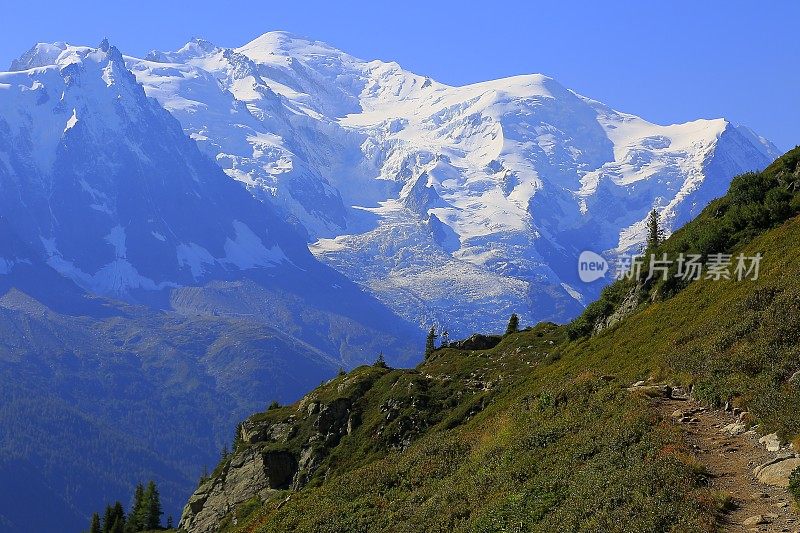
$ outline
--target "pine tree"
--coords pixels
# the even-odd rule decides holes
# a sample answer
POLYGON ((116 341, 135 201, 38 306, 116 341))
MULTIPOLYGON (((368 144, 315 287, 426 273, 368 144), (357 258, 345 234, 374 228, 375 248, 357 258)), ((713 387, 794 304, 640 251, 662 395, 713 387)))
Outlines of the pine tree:
POLYGON ((436 333, 436 329, 434 325, 430 329, 426 339, 425 358, 427 358, 436 350, 435 341, 438 336, 436 333))
POLYGON ((381 352, 376 360, 373 365, 374 367, 383 368, 387 368, 387 365, 383 353, 381 352))
POLYGON ((144 523, 146 511, 145 506, 145 491, 143 486, 140 482, 135 488, 133 504, 126 525, 125 523, 125 531, 133 533, 146 529, 144 523))
POLYGON ((236 426, 235 430, 232 449, 233 453, 237 451, 243 443, 243 423, 241 422, 236 426))
POLYGON ((649 214, 647 222, 647 249, 651 250, 656 248, 663 242, 664 238, 663 230, 660 225, 660 217, 655 207, 649 214))
POLYGON ((124 526, 126 520, 125 511, 120 501, 116 501, 113 510, 114 522, 118 521, 124 526))
POLYGON ((166 525, 167 529, 173 529, 174 527, 173 518, 171 514, 167 519, 167 523, 166 525))
POLYGON ((144 493, 144 528, 148 530, 161 529, 161 517, 163 513, 162 507, 160 501, 160 495, 155 482, 151 480, 148 484, 147 488, 144 493))
POLYGON ((510 318, 505 332, 506 335, 518 332, 519 330, 519 319, 516 313, 513 313, 510 318))
POLYGON ((126 533, 126 528, 125 521, 121 517, 117 517, 112 526, 109 533, 126 533))
POLYGON ((95 512, 92 514, 90 526, 90 533, 101 533, 101 529, 100 520, 99 514, 95 512))
POLYGON ((104 514, 102 522, 102 533, 110 533, 110 531, 114 521, 114 513, 113 508, 109 505, 107 505, 104 514))
POLYGON ((442 339, 441 343, 441 347, 448 347, 449 345, 449 332, 445 329, 442 333, 441 337, 442 339))

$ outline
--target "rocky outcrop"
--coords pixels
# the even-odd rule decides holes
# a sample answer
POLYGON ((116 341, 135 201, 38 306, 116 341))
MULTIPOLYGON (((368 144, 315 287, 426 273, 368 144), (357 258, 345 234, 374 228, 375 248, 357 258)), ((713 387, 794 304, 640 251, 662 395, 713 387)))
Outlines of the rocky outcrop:
POLYGON ((501 336, 491 335, 474 334, 466 339, 461 341, 457 341, 450 343, 450 347, 463 350, 483 350, 490 349, 498 345, 502 338, 501 336))
POLYGON ((299 405, 295 413, 280 419, 273 417, 254 417, 244 422, 239 429, 239 445, 228 461, 223 463, 211 478, 203 482, 191 497, 182 514, 178 528, 188 533, 210 533, 218 530, 220 522, 244 502, 256 498, 263 501, 279 490, 299 490, 313 477, 333 447, 359 424, 359 417, 353 410, 352 399, 348 397, 338 398, 328 402, 323 402, 307 396, 299 405))
POLYGON ((592 333, 594 335, 599 333, 606 329, 612 327, 629 315, 638 308, 641 290, 641 286, 637 284, 634 288, 630 290, 626 296, 616 309, 609 316, 599 319, 595 324, 592 333))
POLYGON ((297 462, 293 455, 287 452, 261 450, 257 448, 248 448, 240 453, 234 454, 220 475, 204 481, 191 497, 183 512, 179 527, 187 532, 200 533, 217 531, 221 519, 242 503, 254 497, 265 499, 272 491, 289 488, 297 468, 297 462))
POLYGON ((335 447, 344 435, 351 433, 358 422, 358 417, 352 411, 352 401, 348 398, 340 398, 326 404, 315 401, 311 401, 306 408, 308 415, 314 417, 312 426, 315 430, 302 446, 298 459, 298 468, 293 478, 292 485, 292 490, 298 490, 304 486, 316 472, 331 448, 335 447))

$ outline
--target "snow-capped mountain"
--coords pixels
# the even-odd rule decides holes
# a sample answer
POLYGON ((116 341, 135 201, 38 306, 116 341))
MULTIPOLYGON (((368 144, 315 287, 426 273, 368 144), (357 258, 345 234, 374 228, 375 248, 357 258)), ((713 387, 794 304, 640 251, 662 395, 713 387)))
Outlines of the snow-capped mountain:
MULTIPOLYGON (((766 166, 778 153, 773 145, 744 128, 718 118, 660 127, 577 94, 543 75, 521 76, 453 88, 382 61, 362 61, 325 44, 273 31, 237 49, 219 47, 197 38, 175 52, 152 52, 143 59, 125 56, 125 63, 147 94, 178 119, 185 133, 228 174, 305 236, 314 255, 372 293, 401 316, 418 324, 440 323, 456 334, 495 329, 510 312, 521 313, 525 320, 568 319, 598 292, 601 284, 585 285, 577 279, 575 264, 580 251, 590 249, 612 256, 641 246, 645 218, 652 207, 659 208, 668 229, 679 226, 726 189, 732 176, 766 166)), ((217 267, 281 263, 284 251, 269 244, 244 258, 229 250, 252 240, 252 223, 224 229, 191 227, 227 242, 204 247, 194 237, 174 243, 158 217, 146 216, 141 224, 119 224, 103 229, 107 257, 90 272, 67 260, 53 238, 41 240, 51 264, 97 290, 109 284, 117 291, 133 287, 153 289, 217 267), (159 235, 171 263, 177 247, 181 274, 159 279, 129 268, 127 257, 159 247, 159 235)), ((28 131, 47 131, 50 137, 29 141, 33 144, 78 136, 92 115, 107 116, 126 111, 119 103, 78 104, 69 99, 88 98, 82 89, 65 90, 48 104, 35 103, 51 96, 31 80, 16 98, 17 109, 40 108, 54 125, 27 124, 28 131)), ((38 45, 14 63, 17 79, 33 71, 59 72, 91 49, 59 43, 38 45)), ((53 163, 55 151, 38 149, 32 159, 36 171, 53 163)), ((219 208, 237 210, 238 201, 212 195, 219 208)), ((98 195, 90 213, 95 219, 109 205, 98 195)), ((107 93, 114 94, 108 73, 94 77, 108 84, 107 93)))
POLYGON ((14 63, 15 71, 0 74, 0 227, 4 235, 0 245, 0 288, 7 285, 28 291, 42 287, 39 265, 46 265, 91 294, 183 309, 188 315, 200 309, 210 313, 266 312, 272 306, 275 315, 262 317, 271 325, 306 340, 313 336, 317 348, 349 365, 372 357, 392 335, 402 339, 403 350, 392 348, 387 355, 411 357, 414 353, 404 353, 411 328, 353 282, 316 260, 309 251, 304 233, 298 233, 270 203, 258 201, 197 148, 197 144, 182 131, 180 123, 154 99, 147 97, 118 50, 105 41, 97 48, 70 46, 63 43, 38 45, 14 63), (186 287, 204 287, 215 281, 252 279, 272 294, 262 296, 270 302, 253 305, 240 298, 237 309, 218 287, 198 294, 186 287), (314 311, 328 317, 297 327, 300 315, 314 311), (277 308, 277 301, 295 309, 298 317, 277 308))
POLYGON ((762 168, 778 155, 777 148, 748 130, 718 118, 662 127, 581 96, 543 75, 521 76, 453 88, 382 61, 362 61, 325 44, 273 31, 239 48, 222 48, 196 38, 176 52, 152 52, 144 59, 126 57, 127 64, 146 90, 180 121, 185 132, 233 178, 245 184, 255 196, 274 205, 305 232, 316 256, 367 288, 404 317, 420 323, 439 322, 460 334, 494 328, 513 310, 528 320, 570 318, 599 291, 599 285, 582 285, 575 272, 576 258, 584 248, 614 254, 639 248, 643 238, 644 219, 653 206, 659 209, 669 230, 693 217, 710 199, 723 193, 734 174, 762 168))

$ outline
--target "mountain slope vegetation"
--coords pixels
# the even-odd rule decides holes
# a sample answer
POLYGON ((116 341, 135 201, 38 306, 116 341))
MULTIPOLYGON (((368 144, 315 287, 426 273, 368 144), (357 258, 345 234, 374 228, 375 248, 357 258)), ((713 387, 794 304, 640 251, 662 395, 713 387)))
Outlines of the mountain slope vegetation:
MULTIPOLYGON (((800 272, 800 224, 797 182, 800 149, 792 150, 762 173, 737 177, 728 195, 712 203, 698 218, 661 245, 666 250, 763 254, 758 280, 699 280, 680 286, 630 281, 611 286, 606 293, 607 314, 618 307, 612 296, 638 289, 639 303, 614 325, 588 330, 545 323, 504 337, 498 345, 487 350, 438 349, 413 371, 364 366, 328 382, 294 405, 275 408, 252 417, 243 424, 234 452, 194 494, 181 523, 189 531, 206 531, 199 518, 215 497, 211 486, 223 486, 247 455, 283 452, 298 459, 295 478, 239 501, 232 511, 206 514, 226 531, 528 531, 716 531, 727 497, 715 492, 703 467, 695 460, 680 428, 661 417, 650 396, 630 391, 630 384, 640 380, 680 386, 713 408, 729 401, 748 412, 747 423, 789 441, 800 435, 800 388, 793 377, 800 368, 800 290, 795 286, 800 272), (338 418, 344 427, 319 423, 335 404, 348 406, 338 418), (314 456, 313 469, 301 459, 314 456)), ((606 316, 590 310, 580 321, 605 321, 606 316)))

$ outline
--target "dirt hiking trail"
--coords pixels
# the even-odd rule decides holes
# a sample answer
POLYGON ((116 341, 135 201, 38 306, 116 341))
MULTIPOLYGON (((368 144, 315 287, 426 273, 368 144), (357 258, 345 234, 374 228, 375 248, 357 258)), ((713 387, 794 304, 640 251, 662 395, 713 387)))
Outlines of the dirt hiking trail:
POLYGON ((772 461, 772 472, 778 469, 777 463, 781 462, 784 470, 800 460, 787 450, 768 451, 764 443, 759 443, 760 435, 754 431, 747 431, 736 415, 721 410, 707 409, 696 401, 665 398, 659 402, 659 409, 665 417, 682 427, 698 461, 706 468, 710 475, 711 489, 731 495, 734 506, 722 519, 722 530, 733 532, 747 531, 770 532, 800 532, 800 516, 786 488, 767 484, 757 478, 754 469, 772 461))

